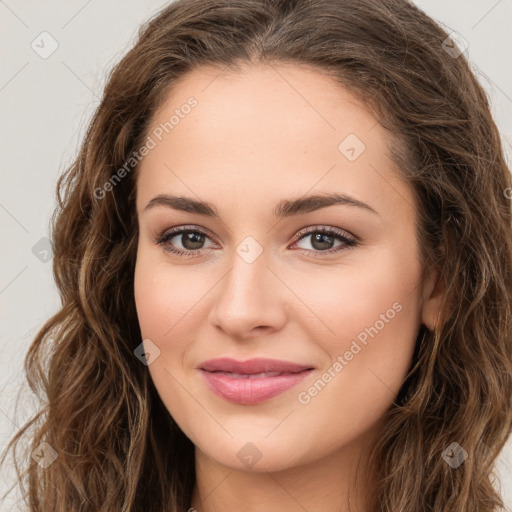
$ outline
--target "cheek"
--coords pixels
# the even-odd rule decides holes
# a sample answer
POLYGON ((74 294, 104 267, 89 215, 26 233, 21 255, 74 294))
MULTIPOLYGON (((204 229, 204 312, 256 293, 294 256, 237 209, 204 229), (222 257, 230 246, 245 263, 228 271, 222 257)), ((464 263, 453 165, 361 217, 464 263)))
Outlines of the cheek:
POLYGON ((330 281, 336 283, 335 287, 326 282, 312 309, 322 312, 321 319, 331 329, 326 337, 315 336, 311 329, 310 334, 318 343, 329 357, 321 381, 312 389, 304 389, 303 402, 316 402, 315 409, 332 411, 333 403, 343 404, 342 409, 332 413, 341 421, 372 422, 385 412, 396 397, 409 368, 420 323, 420 288, 419 283, 421 268, 414 257, 407 258, 390 252, 378 259, 379 263, 362 267, 360 272, 344 272, 340 279, 330 281))
POLYGON ((191 267, 172 267, 158 251, 150 251, 140 248, 137 257, 134 278, 134 293, 138 318, 143 337, 154 338, 162 342, 173 337, 180 324, 188 322, 190 317, 194 317, 194 308, 200 301, 205 292, 200 286, 201 281, 193 278, 191 267))
POLYGON ((385 315, 384 320, 386 327, 391 324, 403 324, 404 320, 413 317, 411 325, 415 325, 419 316, 421 267, 411 246, 406 254, 396 245, 382 246, 379 250, 356 253, 341 266, 326 270, 321 268, 315 271, 287 275, 287 280, 300 295, 308 309, 315 313, 316 318, 311 322, 311 315, 307 315, 302 327, 313 324, 316 330, 320 329, 330 339, 346 339, 354 336, 378 322, 381 328, 381 315, 385 315), (399 314, 396 309, 402 309, 399 314), (391 323, 385 322, 390 318, 391 323))
POLYGON ((135 270, 134 281, 134 293, 138 318, 143 338, 157 339, 161 339, 164 334, 171 326, 171 319, 170 314, 173 309, 173 304, 169 302, 171 296, 171 289, 169 286, 164 274, 156 267, 151 265, 142 258, 138 258, 135 270))
POLYGON ((184 363, 184 359, 190 344, 190 331, 194 316, 195 307, 205 291, 198 290, 187 271, 173 269, 165 261, 159 260, 142 249, 138 253, 134 277, 134 293, 137 312, 142 338, 151 340, 159 349, 159 355, 148 367, 152 380, 160 397, 168 410, 178 422, 186 422, 191 408, 187 401, 189 397, 180 384, 184 382, 186 377, 184 363))
POLYGON ((197 334, 198 328, 205 324, 207 316, 205 306, 208 302, 208 294, 219 278, 207 271, 199 272, 194 269, 194 265, 186 266, 171 265, 163 256, 154 251, 146 251, 143 247, 138 254, 134 277, 134 292, 137 314, 142 338, 151 340, 160 350, 159 357, 149 368, 157 387, 161 382, 167 389, 174 382, 167 372, 180 379, 192 368, 189 353, 197 334))

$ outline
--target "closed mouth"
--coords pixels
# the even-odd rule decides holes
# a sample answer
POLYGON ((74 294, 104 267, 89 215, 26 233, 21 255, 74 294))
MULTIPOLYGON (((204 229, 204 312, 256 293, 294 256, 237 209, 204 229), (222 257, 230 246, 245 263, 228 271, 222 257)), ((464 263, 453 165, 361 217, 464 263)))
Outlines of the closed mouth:
MULTIPOLYGON (((272 377, 292 375, 295 374, 300 373, 303 371, 308 371, 311 369, 306 369, 299 372, 280 372, 274 371, 255 373, 250 374, 246 373, 237 373, 217 370, 209 372, 212 373, 221 374, 231 378, 238 379, 242 379, 246 378, 253 379, 259 379, 272 377)), ((208 371, 207 369, 203 371, 208 371)))

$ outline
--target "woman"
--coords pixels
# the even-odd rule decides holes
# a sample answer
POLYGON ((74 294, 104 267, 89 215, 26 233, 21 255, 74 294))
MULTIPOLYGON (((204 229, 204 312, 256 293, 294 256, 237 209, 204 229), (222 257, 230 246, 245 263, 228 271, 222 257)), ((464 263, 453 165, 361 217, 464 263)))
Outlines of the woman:
POLYGON ((54 219, 54 273, 64 306, 39 332, 27 356, 26 369, 33 389, 40 389, 47 405, 13 438, 13 448, 31 431, 31 465, 18 467, 20 482, 25 479, 30 511, 320 510, 325 511, 497 511, 503 504, 491 480, 494 463, 511 430, 512 296, 511 178, 485 94, 449 34, 407 0, 223 1, 177 0, 144 26, 137 42, 111 74, 77 159, 58 183, 59 206, 54 219))

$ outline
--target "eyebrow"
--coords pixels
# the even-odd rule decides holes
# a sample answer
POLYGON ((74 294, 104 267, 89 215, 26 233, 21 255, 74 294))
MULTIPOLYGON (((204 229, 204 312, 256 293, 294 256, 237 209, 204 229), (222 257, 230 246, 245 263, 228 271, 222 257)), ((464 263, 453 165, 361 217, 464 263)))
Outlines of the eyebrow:
MULTIPOLYGON (((295 199, 280 201, 274 209, 273 213, 274 217, 283 218, 307 213, 334 205, 345 205, 359 208, 370 212, 374 214, 379 215, 377 211, 367 204, 352 197, 345 194, 331 193, 330 194, 312 195, 295 199)), ((159 194, 151 199, 145 207, 144 212, 145 212, 157 206, 162 206, 185 212, 216 218, 220 218, 217 209, 210 203, 196 200, 188 197, 163 194, 159 194)))

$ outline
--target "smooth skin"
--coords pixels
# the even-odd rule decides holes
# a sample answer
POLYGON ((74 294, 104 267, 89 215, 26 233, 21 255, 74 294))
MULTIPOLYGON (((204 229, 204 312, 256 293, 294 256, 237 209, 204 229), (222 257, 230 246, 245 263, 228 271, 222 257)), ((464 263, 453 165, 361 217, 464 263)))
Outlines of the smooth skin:
POLYGON ((199 512, 244 510, 248 512, 349 511, 367 512, 366 496, 372 480, 361 476, 354 488, 354 476, 361 471, 379 431, 379 420, 393 403, 410 366, 415 341, 422 323, 433 330, 443 296, 435 270, 423 275, 415 233, 416 209, 412 191, 397 175, 386 146, 389 134, 355 98, 323 72, 296 65, 263 66, 250 64, 237 74, 207 67, 197 68, 181 80, 152 119, 149 134, 193 96, 198 102, 144 157, 137 174, 138 249, 134 283, 137 312, 143 339, 150 340, 161 352, 148 367, 161 399, 176 422, 195 445, 196 481, 191 506, 199 512), (210 392, 197 367, 206 360, 224 356, 244 360, 255 357, 267 357, 307 364, 316 368, 307 381, 269 400, 251 405, 231 403, 210 392), (376 211, 342 203, 282 218, 272 216, 280 201, 333 193, 346 194, 376 211), (149 200, 160 194, 170 194, 210 203, 219 214, 218 218, 159 205, 146 209, 149 200), (397 303, 402 307, 354 356, 332 377, 332 364, 347 352, 360 334, 371 327, 397 303), (315 241, 314 228, 336 228, 360 242, 351 248, 334 236, 315 241), (159 236, 180 225, 208 232, 191 240, 180 233, 162 244, 155 243, 159 236), (331 367, 331 380, 306 403, 299 402, 299 393, 308 391, 331 367), (363 152, 352 162, 353 152, 338 147, 352 133, 366 146, 363 152), (263 252, 250 264, 237 250, 247 237, 254 239, 245 249, 263 252), (193 252, 181 257, 164 249, 169 247, 193 252), (303 228, 313 228, 309 236, 296 237, 303 228), (248 452, 255 464, 240 456, 248 452))

